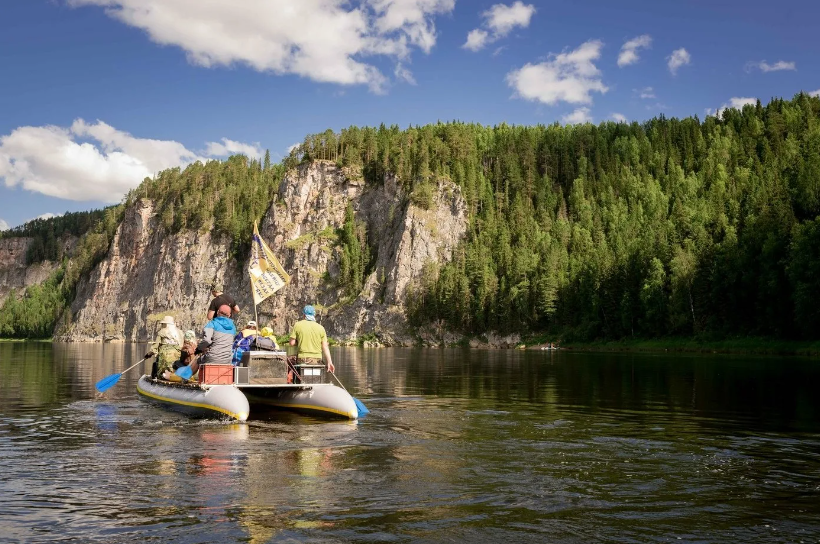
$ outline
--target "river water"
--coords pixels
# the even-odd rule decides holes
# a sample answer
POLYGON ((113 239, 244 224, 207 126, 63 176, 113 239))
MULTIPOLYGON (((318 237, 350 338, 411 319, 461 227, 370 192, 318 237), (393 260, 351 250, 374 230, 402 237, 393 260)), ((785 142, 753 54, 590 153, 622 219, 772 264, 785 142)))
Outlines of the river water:
POLYGON ((540 542, 563 543, 616 542, 820 542, 820 366, 819 361, 757 357, 624 354, 498 350, 333 348, 339 377, 372 412, 358 422, 329 421, 291 414, 253 414, 247 424, 191 419, 139 401, 135 390, 138 367, 104 395, 96 394, 93 383, 138 361, 146 346, 0 343, 0 542, 180 542, 540 542))

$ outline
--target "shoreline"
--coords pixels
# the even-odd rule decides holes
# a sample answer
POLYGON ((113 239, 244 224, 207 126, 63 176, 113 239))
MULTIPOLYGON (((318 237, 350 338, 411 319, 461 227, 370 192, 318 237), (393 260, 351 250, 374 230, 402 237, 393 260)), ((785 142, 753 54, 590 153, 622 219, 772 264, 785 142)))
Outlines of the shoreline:
MULTIPOLYGON (((713 354, 744 354, 807 357, 820 357, 820 341, 793 341, 751 337, 720 340, 700 340, 693 338, 641 339, 559 343, 555 351, 623 352, 644 353, 660 353, 667 352, 713 354)), ((507 345, 502 346, 482 345, 471 347, 467 344, 459 345, 473 349, 512 349, 543 350, 549 343, 541 341, 544 337, 536 337, 513 346, 507 345)), ((25 339, 15 338, 0 338, 0 343, 36 342, 41 343, 115 343, 126 344, 131 343, 138 344, 147 342, 118 340, 114 341, 82 341, 72 342, 54 338, 25 339)), ((357 347, 372 348, 392 347, 365 342, 357 347)), ((357 344, 331 342, 332 346, 357 346, 357 344)))
POLYGON ((804 357, 820 357, 820 341, 793 341, 759 338, 738 338, 724 340, 710 341, 691 339, 680 339, 630 340, 570 343, 561 346, 561 350, 612 352, 640 352, 651 353, 674 352, 683 353, 769 355, 804 357))

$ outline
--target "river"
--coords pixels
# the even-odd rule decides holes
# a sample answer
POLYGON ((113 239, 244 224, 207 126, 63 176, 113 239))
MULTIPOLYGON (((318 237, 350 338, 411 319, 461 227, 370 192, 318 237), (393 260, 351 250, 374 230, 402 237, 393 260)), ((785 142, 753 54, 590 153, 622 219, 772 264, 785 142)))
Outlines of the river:
POLYGON ((191 419, 139 401, 135 390, 139 367, 103 395, 96 394, 93 383, 138 361, 146 346, 0 343, 0 542, 178 542, 540 542, 563 543, 616 542, 819 542, 820 534, 820 365, 816 360, 768 357, 404 348, 371 349, 332 348, 340 379, 372 412, 359 422, 331 421, 290 414, 252 414, 247 424, 191 419))

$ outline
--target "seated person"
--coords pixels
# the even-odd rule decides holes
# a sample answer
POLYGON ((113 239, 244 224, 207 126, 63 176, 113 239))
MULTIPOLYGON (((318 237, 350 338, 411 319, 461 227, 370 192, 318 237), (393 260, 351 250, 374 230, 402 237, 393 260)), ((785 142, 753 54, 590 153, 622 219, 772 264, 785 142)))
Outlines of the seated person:
POLYGON ((257 338, 257 345, 260 349, 269 350, 279 350, 279 346, 277 342, 276 337, 271 327, 267 326, 262 329, 260 337, 257 338), (263 339, 262 342, 258 340, 263 339))
POLYGON ((203 330, 203 336, 197 347, 197 352, 205 354, 199 361, 193 361, 190 365, 192 373, 196 373, 200 364, 231 364, 233 352, 233 340, 236 334, 236 328, 230 317, 232 309, 227 305, 221 305, 218 310, 216 317, 207 323, 203 330))
POLYGON ((181 367, 190 365, 194 358, 197 347, 196 336, 194 330, 187 330, 184 335, 180 358, 173 366, 174 371, 181 367))
POLYGON ((245 329, 244 329, 235 336, 233 342, 233 353, 232 364, 235 366, 239 365, 243 355, 246 351, 250 350, 258 334, 256 321, 251 320, 247 324, 245 329))

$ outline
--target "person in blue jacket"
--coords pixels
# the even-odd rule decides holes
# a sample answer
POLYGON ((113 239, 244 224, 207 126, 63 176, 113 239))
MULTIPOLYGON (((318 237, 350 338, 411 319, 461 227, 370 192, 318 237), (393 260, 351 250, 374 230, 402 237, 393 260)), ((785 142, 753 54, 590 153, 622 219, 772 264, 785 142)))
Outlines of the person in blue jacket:
POLYGON ((190 365, 192 373, 196 373, 200 364, 231 364, 233 353, 233 340, 237 333, 234 323, 230 318, 232 310, 227 304, 219 307, 215 317, 204 326, 202 338, 196 350, 204 355, 199 362, 195 362, 190 365))

